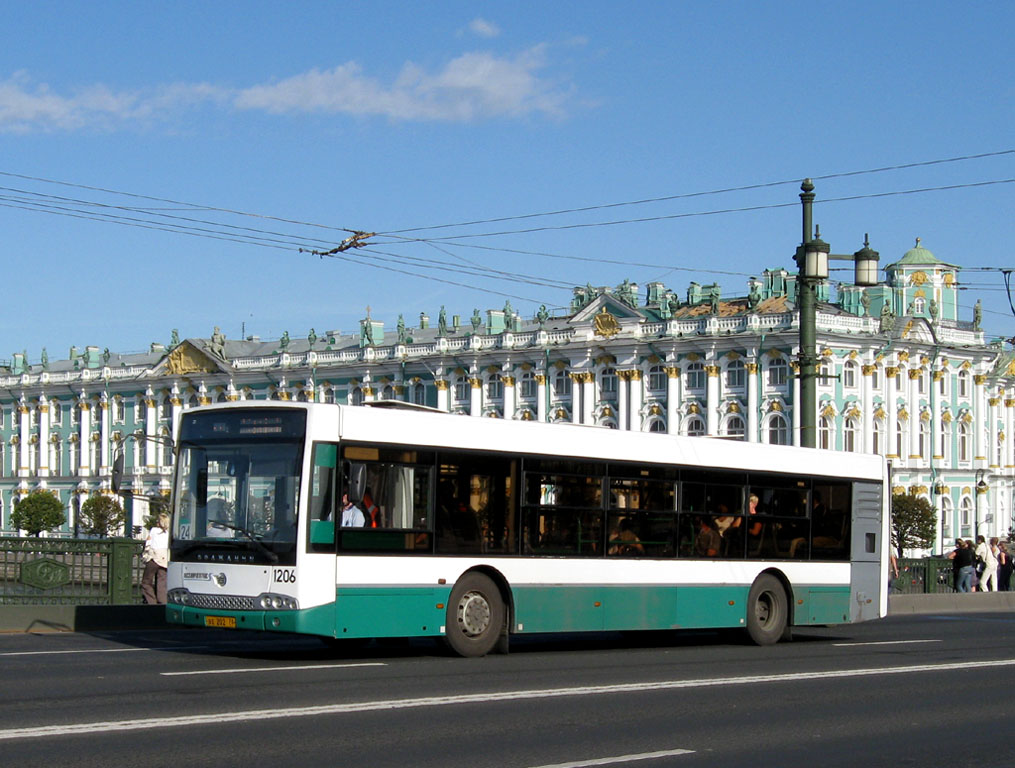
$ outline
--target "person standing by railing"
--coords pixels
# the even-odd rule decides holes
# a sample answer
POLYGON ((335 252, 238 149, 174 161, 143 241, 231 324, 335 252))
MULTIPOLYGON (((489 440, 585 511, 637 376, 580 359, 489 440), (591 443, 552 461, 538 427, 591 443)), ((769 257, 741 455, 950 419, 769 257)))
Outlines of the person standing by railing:
POLYGON ((142 595, 146 604, 166 604, 166 580, 168 561, 168 533, 169 519, 167 514, 161 513, 158 517, 156 524, 150 529, 146 539, 142 555, 145 565, 141 586, 142 595))
POLYGON ((1010 584, 1013 568, 1012 557, 1005 542, 998 542, 998 587, 999 591, 1010 591, 1010 584))

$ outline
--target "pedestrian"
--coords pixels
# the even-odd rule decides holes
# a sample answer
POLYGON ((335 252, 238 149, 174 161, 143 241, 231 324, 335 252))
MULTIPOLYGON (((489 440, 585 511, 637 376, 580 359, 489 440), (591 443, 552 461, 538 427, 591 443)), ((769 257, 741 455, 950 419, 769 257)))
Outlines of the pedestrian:
POLYGON ((169 550, 169 537, 168 533, 169 521, 168 515, 164 512, 159 514, 155 523, 150 529, 146 539, 142 555, 145 566, 141 584, 142 595, 146 604, 166 604, 166 580, 169 550))
POLYGON ((975 550, 978 582, 978 591, 984 592, 989 591, 997 591, 996 576, 997 562, 995 552, 997 538, 992 538, 989 544, 980 534, 977 538, 977 545, 975 550))
POLYGON ((999 591, 1010 591, 1010 583, 1013 571, 1012 557, 1005 542, 999 542, 998 547, 998 587, 999 591))
POLYGON ((956 549, 949 556, 953 561, 953 565, 956 569, 956 591, 969 593, 972 588, 972 580, 975 574, 974 563, 974 553, 970 542, 960 539, 956 543, 956 549))

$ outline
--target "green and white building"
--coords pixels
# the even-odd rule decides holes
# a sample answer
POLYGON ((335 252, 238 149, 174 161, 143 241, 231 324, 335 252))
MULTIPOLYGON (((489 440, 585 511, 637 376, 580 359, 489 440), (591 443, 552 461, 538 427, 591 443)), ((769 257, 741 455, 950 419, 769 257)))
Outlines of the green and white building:
MULTIPOLYGON (((467 417, 579 423, 620 429, 720 437, 776 444, 799 443, 798 317, 795 274, 772 268, 729 297, 716 286, 692 284, 679 294, 661 284, 576 287, 568 312, 523 317, 508 305, 447 320, 442 307, 436 324, 424 312, 411 328, 366 317, 354 333, 316 332, 273 340, 224 338, 221 333, 152 345, 146 354, 119 354, 94 346, 71 350, 66 359, 30 363, 22 352, 0 371, 0 531, 11 536, 10 513, 20 498, 37 488, 56 492, 68 509, 68 523, 59 534, 73 535, 79 505, 91 492, 110 492, 114 459, 122 451, 126 466, 121 490, 134 525, 140 524, 148 498, 169 493, 172 471, 171 434, 181 411, 200 404, 247 399, 311 400, 355 404, 381 399, 404 400, 467 417)), ((885 282, 873 287, 821 284, 817 314, 818 346, 823 361, 818 386, 818 445, 826 450, 877 452, 892 460, 896 493, 911 490, 928 497, 939 513, 937 552, 956 537, 1005 535, 1012 526, 1015 479, 1015 355, 981 332, 978 311, 960 320, 957 297, 961 266, 940 260, 918 243, 884 271, 885 282)))

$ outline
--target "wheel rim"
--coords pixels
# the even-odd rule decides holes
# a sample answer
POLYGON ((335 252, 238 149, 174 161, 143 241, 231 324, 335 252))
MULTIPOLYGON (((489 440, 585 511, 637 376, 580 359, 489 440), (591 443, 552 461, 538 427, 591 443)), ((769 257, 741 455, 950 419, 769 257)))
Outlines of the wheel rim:
POLYGON ((776 619, 777 610, 774 599, 771 593, 765 592, 759 596, 755 604, 755 617, 760 627, 766 628, 776 619))
POLYGON ((467 592, 460 600, 457 613, 459 626, 464 634, 470 637, 475 637, 481 635, 490 627, 492 614, 489 603, 484 595, 478 592, 467 592))

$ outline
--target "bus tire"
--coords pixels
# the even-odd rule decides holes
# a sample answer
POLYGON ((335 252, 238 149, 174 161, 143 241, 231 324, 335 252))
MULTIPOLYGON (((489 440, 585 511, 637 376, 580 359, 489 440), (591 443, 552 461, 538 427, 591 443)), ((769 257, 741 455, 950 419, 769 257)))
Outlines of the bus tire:
POLYGON ((788 626, 788 603, 785 591, 780 581, 772 575, 762 574, 753 584, 749 593, 747 609, 747 631, 751 639, 758 645, 765 646, 775 644, 783 638, 788 626))
POLYGON ((490 578, 480 573, 468 573, 457 582, 451 593, 448 604, 445 630, 447 644, 458 656, 475 657, 486 655, 496 646, 502 635, 505 613, 503 600, 500 591, 490 578))

